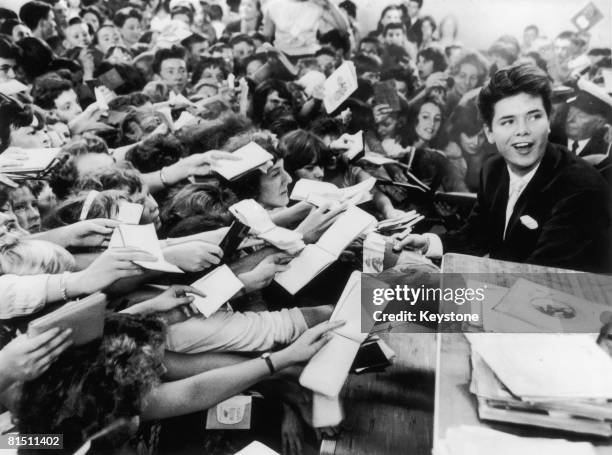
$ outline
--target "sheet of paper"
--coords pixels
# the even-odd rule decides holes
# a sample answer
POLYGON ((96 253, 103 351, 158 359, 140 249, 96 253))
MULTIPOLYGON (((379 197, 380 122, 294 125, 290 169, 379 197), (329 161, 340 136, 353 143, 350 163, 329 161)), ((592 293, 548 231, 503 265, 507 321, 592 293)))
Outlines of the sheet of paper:
POLYGON ((213 164, 212 169, 226 179, 231 180, 237 178, 246 173, 256 169, 273 161, 274 157, 263 148, 254 142, 250 143, 233 152, 233 156, 241 159, 239 160, 218 160, 213 164))
POLYGON ((95 87, 94 89, 94 93, 96 101, 99 107, 102 111, 106 111, 110 108, 109 107, 108 103, 103 91, 102 91, 100 87, 95 87))
POLYGON ((383 155, 376 153, 366 153, 362 159, 368 162, 376 165, 393 164, 398 163, 398 161, 390 158, 388 158, 383 155))
POLYGON ((342 65, 333 72, 327 79, 324 84, 324 98, 323 100, 326 111, 328 114, 334 111, 357 89, 358 85, 354 64, 350 61, 345 61, 342 65))
POLYGON ((243 224, 250 227, 257 234, 266 232, 274 228, 275 226, 268 212, 259 204, 253 199, 245 199, 229 207, 229 211, 243 224))
POLYGON ((117 221, 127 224, 139 224, 144 208, 142 204, 132 203, 124 200, 119 203, 119 210, 117 216, 117 221))
POLYGON ((349 373, 352 364, 361 344, 350 339, 337 334, 334 334, 329 342, 314 355, 304 369, 300 377, 299 381, 302 386, 314 391, 330 397, 336 397, 339 395, 343 385, 349 373))
POLYGON ((238 279, 227 265, 223 265, 216 268, 205 276, 192 284, 192 286, 204 293, 207 297, 202 297, 195 295, 193 303, 204 316, 208 317, 217 311, 222 305, 228 301, 243 288, 243 283, 238 279))
MULTIPOLYGON (((610 306, 601 305, 524 279, 519 279, 511 288, 499 304, 494 307, 494 311, 501 312, 517 320, 515 326, 517 331, 523 329, 527 331, 538 331, 558 333, 597 333, 602 325, 601 320, 602 313, 610 312, 610 306)), ((514 328, 508 320, 509 327, 504 331, 508 332, 514 328)))
POLYGON ((11 96, 21 92, 25 92, 29 89, 27 86, 15 79, 13 79, 6 82, 0 83, 0 93, 1 93, 7 96, 11 96))
POLYGON ((183 273, 183 271, 175 265, 169 263, 165 259, 153 224, 143 225, 135 225, 123 224, 118 227, 123 242, 123 246, 127 246, 141 249, 156 257, 157 261, 133 261, 137 264, 147 269, 172 273, 183 273))
POLYGON ((302 239, 302 235, 300 233, 281 227, 275 226, 274 228, 264 233, 258 235, 259 238, 264 240, 270 244, 282 250, 289 252, 290 254, 294 254, 304 249, 305 245, 302 239))
POLYGON ((525 399, 563 399, 567 398, 602 399, 612 399, 612 359, 596 343, 592 336, 584 334, 516 334, 482 333, 480 334, 465 334, 475 352, 480 355, 510 392, 525 399))
POLYGON ((293 295, 301 289, 323 270, 334 262, 337 257, 321 248, 315 244, 310 244, 305 247, 297 257, 288 264, 288 269, 276 275, 274 281, 293 295))
POLYGON ((187 126, 197 125, 199 121, 198 118, 186 111, 183 111, 180 115, 178 119, 174 122, 174 126, 175 130, 179 130, 187 126))
POLYGON ((319 92, 318 87, 323 85, 326 79, 324 74, 318 71, 309 71, 300 78, 297 82, 304 90, 307 96, 312 97, 318 98, 319 92))
POLYGON ((373 326, 374 322, 363 309, 361 303, 361 272, 355 271, 350 276, 330 318, 331 321, 340 320, 346 321, 345 325, 335 330, 335 333, 351 339, 360 345, 367 338, 369 329, 373 326), (368 331, 362 334, 362 318, 366 326, 366 321, 373 321, 369 327, 365 327, 368 331))
POLYGON ((248 445, 240 451, 235 453, 235 455, 280 455, 279 453, 271 449, 265 445, 258 441, 254 441, 248 445))
POLYGON ((348 199, 354 196, 364 192, 368 192, 372 190, 372 189, 376 183, 376 179, 373 177, 370 178, 352 186, 340 189, 339 190, 341 194, 344 199, 348 199))
POLYGON ((317 245, 332 254, 338 257, 347 246, 357 237, 363 232, 376 225, 376 219, 371 215, 355 206, 351 206, 342 214, 338 218, 321 237, 317 243, 317 245))
POLYGON ((339 397, 329 397, 319 393, 313 392, 313 405, 312 412, 313 426, 317 428, 335 426, 341 423, 344 417, 341 403, 339 397))
POLYGON ((294 186, 291 194, 290 199, 295 200, 307 200, 314 195, 318 196, 325 199, 336 200, 338 201, 342 199, 342 195, 339 191, 338 187, 331 183, 307 179, 300 179, 294 186))

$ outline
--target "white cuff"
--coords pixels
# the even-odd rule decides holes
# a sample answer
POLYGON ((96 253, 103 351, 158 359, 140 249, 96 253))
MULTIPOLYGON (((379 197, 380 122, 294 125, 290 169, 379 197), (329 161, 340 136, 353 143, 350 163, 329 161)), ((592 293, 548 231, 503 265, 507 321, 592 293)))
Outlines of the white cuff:
POLYGON ((442 242, 439 236, 435 234, 431 233, 425 233, 421 234, 428 240, 428 247, 425 252, 425 256, 429 258, 441 258, 443 254, 443 247, 442 242))

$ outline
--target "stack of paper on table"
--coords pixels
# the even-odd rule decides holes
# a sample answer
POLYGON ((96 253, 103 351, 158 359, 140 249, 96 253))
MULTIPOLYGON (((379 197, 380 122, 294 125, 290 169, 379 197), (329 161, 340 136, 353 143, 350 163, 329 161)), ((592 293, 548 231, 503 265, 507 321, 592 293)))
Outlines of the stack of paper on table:
POLYGON ((175 265, 166 261, 153 224, 143 225, 138 225, 122 224, 116 228, 109 244, 109 248, 116 247, 131 247, 140 249, 145 251, 157 259, 154 261, 133 261, 138 265, 146 269, 174 273, 183 273, 183 271, 175 265))
POLYGON ((256 169, 261 168, 266 170, 270 167, 274 157, 263 148, 253 141, 240 148, 231 154, 239 160, 216 160, 213 164, 211 169, 227 180, 230 181, 237 179, 256 169))
POLYGON ((202 278, 190 285, 203 293, 205 297, 195 295, 193 303, 204 316, 208 317, 214 313, 224 304, 228 301, 243 288, 243 284, 234 274, 227 265, 223 265, 214 269, 202 278))
POLYGON ((534 438, 517 436, 483 427, 462 425, 462 426, 448 428, 445 438, 437 441, 433 451, 434 455, 532 455, 595 455, 595 451, 591 443, 579 442, 572 442, 562 439, 534 438))
MULTIPOLYGON (((26 159, 25 159, 13 164, 11 159, 11 164, 3 166, 2 172, 12 178, 26 178, 31 176, 34 177, 38 174, 48 169, 54 162, 60 151, 60 148, 43 148, 39 149, 19 149, 19 151, 26 155, 26 159)), ((3 156, 0 155, 0 164, 3 160, 3 156)), ((3 154, 10 151, 9 147, 3 154)))
POLYGON ((342 65, 335 70, 325 81, 323 87, 324 96, 323 103, 328 114, 336 110, 358 87, 358 83, 356 71, 354 64, 350 61, 345 61, 342 65))
POLYGON ((296 253, 302 250, 305 246, 300 233, 281 227, 275 225, 267 211, 253 199, 245 199, 233 205, 229 208, 230 212, 235 216, 238 221, 247 226, 261 239, 282 250, 292 253, 296 253))
POLYGON ((356 238, 362 233, 372 228, 377 223, 375 218, 359 208, 352 206, 345 212, 329 227, 316 244, 310 244, 305 247, 298 256, 288 264, 288 269, 276 275, 275 281, 293 295, 301 289, 338 258, 344 249, 356 238))
POLYGON ((479 404, 479 415, 481 419, 507 422, 612 437, 612 359, 596 343, 592 336, 585 334, 472 334, 467 336, 472 348, 472 377, 470 391, 477 396, 479 404))
POLYGON ((290 199, 309 202, 317 206, 320 206, 326 203, 341 203, 345 202, 351 205, 357 205, 372 199, 371 191, 376 183, 376 179, 372 177, 358 184, 341 189, 332 183, 306 179, 300 179, 294 186, 290 199))

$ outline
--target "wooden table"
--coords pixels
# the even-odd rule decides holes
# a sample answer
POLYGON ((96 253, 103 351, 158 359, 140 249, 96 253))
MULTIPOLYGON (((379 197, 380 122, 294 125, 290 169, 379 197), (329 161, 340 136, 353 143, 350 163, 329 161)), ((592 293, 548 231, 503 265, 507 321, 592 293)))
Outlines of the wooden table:
MULTIPOLYGON (((470 351, 469 344, 463 334, 455 333, 446 333, 438 335, 437 352, 438 362, 436 380, 433 443, 443 437, 449 427, 460 425, 480 425, 518 435, 561 438, 579 441, 589 441, 595 444, 597 453, 612 453, 612 439, 592 438, 587 435, 574 435, 569 433, 524 426, 480 421, 478 417, 476 397, 469 392, 470 374, 470 351)), ((495 273, 503 271, 515 274, 523 274, 527 278, 553 288, 558 289, 595 302, 612 305, 612 281, 610 277, 592 274, 568 274, 566 270, 500 261, 457 254, 446 254, 443 261, 442 271, 449 273, 495 273)), ((516 280, 516 275, 499 275, 496 285, 510 286, 509 279, 516 280)))
POLYGON ((405 324, 386 324, 376 327, 376 333, 397 353, 394 364, 381 373, 369 373, 360 375, 350 374, 342 393, 342 399, 345 415, 341 434, 337 440, 324 440, 321 446, 321 455, 363 455, 430 454, 432 446, 432 437, 436 352, 436 333, 398 333, 406 330, 405 324))

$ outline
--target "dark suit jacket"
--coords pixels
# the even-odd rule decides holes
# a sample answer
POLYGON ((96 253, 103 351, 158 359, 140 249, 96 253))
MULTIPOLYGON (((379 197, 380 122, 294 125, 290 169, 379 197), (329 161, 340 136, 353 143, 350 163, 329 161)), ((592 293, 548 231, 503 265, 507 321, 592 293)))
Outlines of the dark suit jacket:
POLYGON ((483 255, 488 253, 491 258, 595 272, 611 272, 610 249, 611 219, 609 190, 604 180, 592 166, 572 155, 566 148, 549 143, 536 173, 519 198, 509 221, 505 240, 503 236, 506 208, 508 199, 509 177, 506 163, 500 155, 495 156, 485 163, 481 172, 477 203, 464 228, 441 236, 445 252, 456 252, 483 255), (519 219, 527 215, 537 222, 537 228, 531 229, 519 219))

